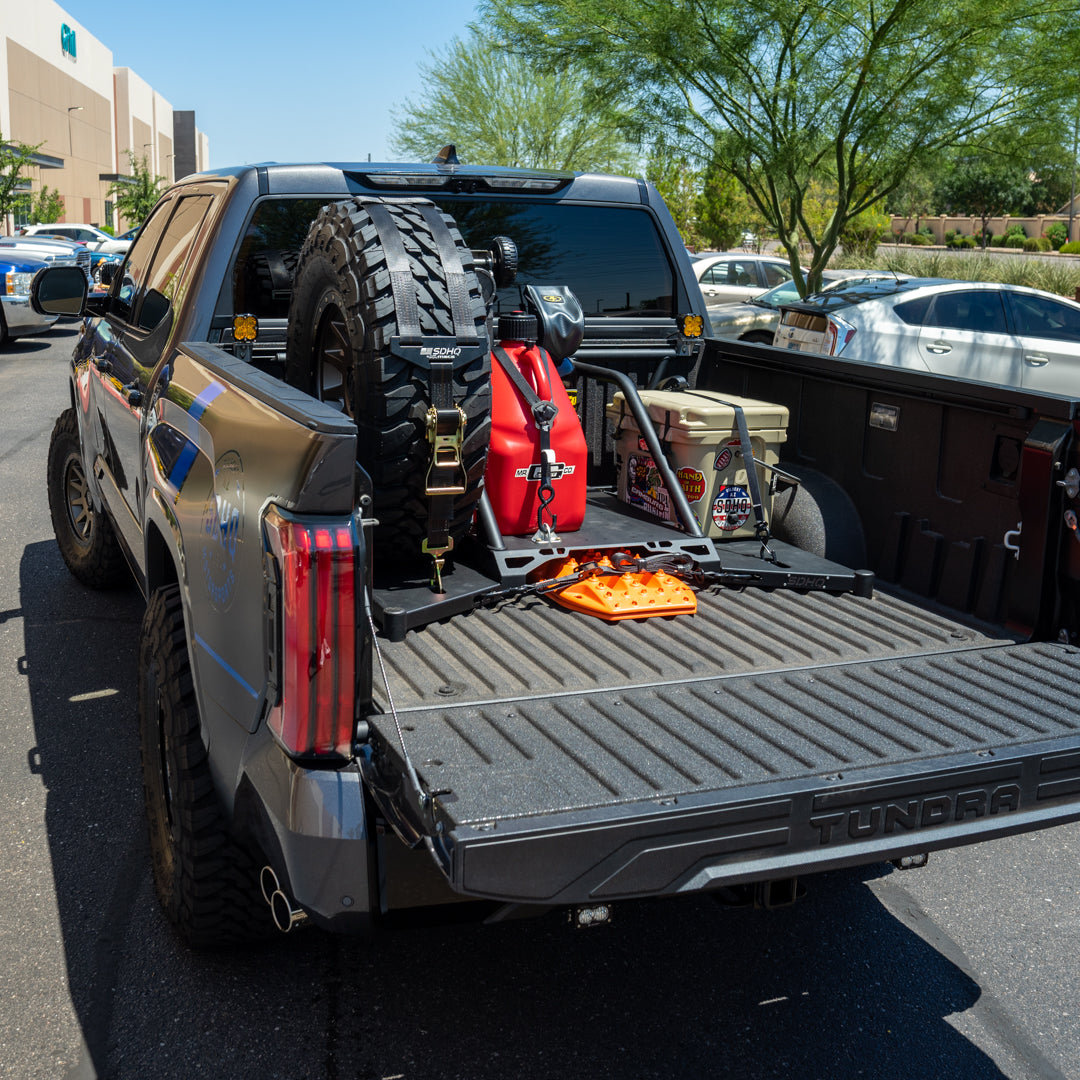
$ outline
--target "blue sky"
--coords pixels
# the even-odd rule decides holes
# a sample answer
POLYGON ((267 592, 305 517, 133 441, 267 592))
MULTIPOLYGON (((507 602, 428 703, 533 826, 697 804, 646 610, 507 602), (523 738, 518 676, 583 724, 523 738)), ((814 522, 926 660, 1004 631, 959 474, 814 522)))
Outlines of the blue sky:
POLYGON ((389 160, 390 108, 423 91, 417 64, 476 19, 476 0, 280 0, 182 0, 164 5, 149 0, 59 0, 61 7, 113 52, 114 65, 131 68, 178 109, 194 109, 197 127, 209 136, 211 167, 263 161, 345 160, 389 160))

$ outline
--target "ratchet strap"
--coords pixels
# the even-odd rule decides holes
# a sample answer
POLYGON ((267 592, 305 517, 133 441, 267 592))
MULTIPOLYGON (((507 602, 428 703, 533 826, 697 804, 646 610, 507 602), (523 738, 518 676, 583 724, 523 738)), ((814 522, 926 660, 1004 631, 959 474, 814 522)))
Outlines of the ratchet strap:
MULTIPOLYGON (((549 507, 554 498, 554 491, 551 474, 555 456, 551 448, 551 429, 559 410, 555 402, 541 399, 529 384, 515 363, 500 345, 495 345, 492 353, 532 412, 539 438, 540 454, 540 472, 539 505, 537 511, 537 531, 532 540, 537 543, 558 542, 560 538, 556 535, 557 516, 549 507), (546 513, 550 518, 550 522, 543 521, 546 513)), ((550 387, 553 373, 549 356, 545 350, 540 351, 550 387)))

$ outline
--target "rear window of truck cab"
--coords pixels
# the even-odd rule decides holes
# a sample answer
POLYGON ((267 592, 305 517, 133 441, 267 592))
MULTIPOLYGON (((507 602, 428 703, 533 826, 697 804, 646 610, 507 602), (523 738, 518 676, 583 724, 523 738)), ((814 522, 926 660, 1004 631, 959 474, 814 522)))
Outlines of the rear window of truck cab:
MULTIPOLYGON (((638 208, 437 196, 432 200, 454 217, 469 248, 487 249, 493 237, 504 234, 514 240, 520 252, 517 282, 499 292, 497 311, 516 310, 520 305, 519 285, 530 284, 568 285, 578 298, 587 317, 670 317, 674 316, 674 274, 652 214, 638 208)), ((258 203, 242 240, 232 276, 233 308, 265 318, 287 318, 292 272, 309 227, 324 200, 313 198, 270 198, 258 203)))

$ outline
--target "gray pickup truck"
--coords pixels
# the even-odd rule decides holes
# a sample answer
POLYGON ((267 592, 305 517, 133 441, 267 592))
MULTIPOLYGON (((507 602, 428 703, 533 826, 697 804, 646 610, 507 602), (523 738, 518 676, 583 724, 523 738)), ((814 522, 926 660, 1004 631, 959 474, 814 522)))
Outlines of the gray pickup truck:
POLYGON ((915 866, 931 851, 1080 819, 1078 401, 696 337, 706 310, 677 231, 655 190, 641 180, 468 167, 446 155, 438 165, 263 165, 189 177, 163 195, 104 296, 86 294, 85 275, 51 268, 34 281, 38 310, 85 317, 70 367, 71 405, 56 422, 47 466, 50 506, 61 555, 79 582, 105 588, 134 576, 147 601, 140 653, 139 704, 146 803, 157 892, 170 921, 194 947, 240 940, 304 923, 350 933, 445 905, 490 921, 563 906, 581 926, 606 922, 616 903, 709 890, 776 905, 796 897, 800 875, 876 861, 915 866), (575 466, 549 447, 496 482, 495 454, 513 442, 505 411, 518 385, 499 356, 546 341, 563 377, 521 392, 529 439, 585 437, 575 466), (665 574, 689 609, 643 619, 568 606, 566 583, 592 587, 602 608, 618 586, 646 590, 665 574), (734 416, 697 465, 678 461, 681 435, 714 405, 734 416), (539 499, 535 533, 505 526, 514 481, 539 499), (581 483, 583 520, 561 528, 543 512, 565 507, 571 472, 581 483), (779 431, 762 451, 745 421, 757 407, 779 431))

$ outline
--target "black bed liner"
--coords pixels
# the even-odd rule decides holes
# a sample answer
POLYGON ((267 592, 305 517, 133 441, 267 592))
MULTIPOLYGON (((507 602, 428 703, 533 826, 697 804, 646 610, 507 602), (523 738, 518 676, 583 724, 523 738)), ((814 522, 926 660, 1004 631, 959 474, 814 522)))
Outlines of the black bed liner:
MULTIPOLYGON (((532 902, 583 902, 595 898, 675 892, 908 854, 1080 817, 1080 710, 1072 690, 1080 673, 1080 649, 1051 643, 1026 644, 995 636, 878 591, 874 597, 727 589, 700 592, 697 616, 608 624, 535 599, 469 615, 380 647, 408 751, 424 786, 436 795, 428 830, 451 885, 465 893, 532 902)), ((392 715, 371 717, 372 736, 393 770, 401 770, 401 745, 392 715)))

